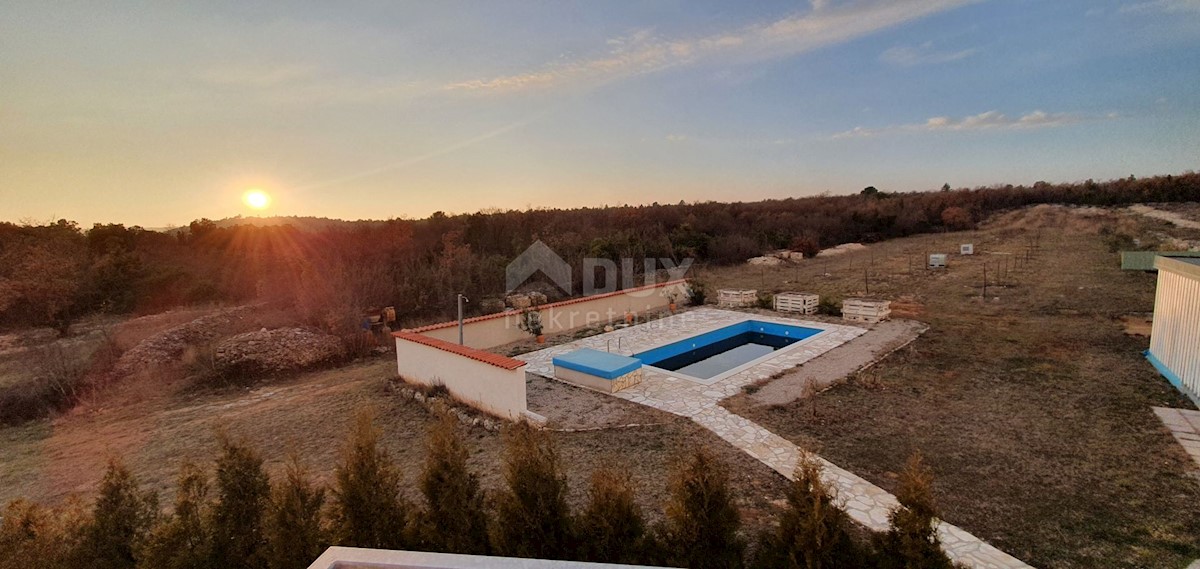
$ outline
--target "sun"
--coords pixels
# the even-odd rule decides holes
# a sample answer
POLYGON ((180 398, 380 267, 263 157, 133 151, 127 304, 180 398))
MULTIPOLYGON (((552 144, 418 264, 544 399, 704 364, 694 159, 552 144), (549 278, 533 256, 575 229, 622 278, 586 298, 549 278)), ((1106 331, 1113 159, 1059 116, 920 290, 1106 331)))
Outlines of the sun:
POLYGON ((248 190, 242 195, 242 200, 246 206, 256 210, 264 210, 271 204, 271 196, 262 190, 257 188, 253 188, 248 190))

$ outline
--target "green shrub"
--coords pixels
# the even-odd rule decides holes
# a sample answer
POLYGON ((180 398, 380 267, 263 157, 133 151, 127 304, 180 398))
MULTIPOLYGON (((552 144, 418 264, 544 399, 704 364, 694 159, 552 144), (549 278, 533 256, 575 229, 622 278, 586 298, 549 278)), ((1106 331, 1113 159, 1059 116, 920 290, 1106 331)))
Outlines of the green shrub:
POLYGON ((559 464, 555 448, 547 435, 523 422, 508 428, 505 433, 504 472, 507 487, 496 495, 496 516, 493 542, 501 555, 550 559, 563 559, 571 556, 571 529, 569 509, 566 499, 567 491, 566 477, 559 464))
POLYGON ((132 474, 119 462, 111 460, 99 488, 99 495, 93 509, 91 520, 83 527, 80 555, 88 561, 88 567, 111 569, 132 569, 137 566, 140 550, 157 515, 158 505, 156 496, 151 493, 142 492, 132 474))
POLYGON ((705 304, 707 292, 705 282, 695 279, 688 280, 688 301, 691 306, 701 306, 705 304))
POLYGON ((310 482, 308 474, 297 456, 293 455, 286 466, 284 477, 273 489, 265 526, 267 544, 268 566, 272 569, 305 569, 322 553, 326 542, 321 525, 321 511, 325 497, 325 489, 316 487, 310 482))
POLYGON ((821 295, 818 306, 818 313, 838 317, 842 316, 841 305, 841 299, 821 295))
POLYGON ((427 442, 427 457, 419 485, 426 502, 420 521, 420 541, 423 548, 441 552, 471 554, 487 554, 490 550, 488 531, 488 515, 477 476, 468 470, 467 463, 468 453, 458 429, 457 420, 443 404, 435 408, 436 420, 430 429, 427 442))
POLYGON ((204 472, 194 464, 186 462, 181 466, 177 486, 174 507, 171 516, 162 519, 151 532, 142 555, 142 566, 157 569, 204 569, 212 566, 212 530, 209 524, 210 508, 208 501, 208 484, 204 472))
POLYGON ((773 533, 768 533, 761 539, 754 565, 763 568, 834 569, 861 567, 866 565, 867 557, 858 543, 854 541, 849 532, 851 521, 846 513, 836 506, 834 495, 821 478, 821 466, 815 456, 806 453, 800 457, 795 473, 795 479, 787 494, 787 508, 779 518, 779 528, 773 533))
POLYGON ((900 505, 889 514, 891 526, 887 532, 877 537, 877 548, 880 553, 880 569, 948 569, 954 567, 942 548, 935 527, 938 517, 932 494, 932 471, 923 465, 920 453, 913 453, 900 475, 896 496, 900 505))
POLYGON ((263 528, 264 517, 270 500, 270 485, 268 477, 263 468, 263 460, 253 449, 224 435, 220 435, 221 455, 217 458, 216 479, 217 496, 212 511, 213 549, 213 565, 219 567, 265 568, 267 561, 263 528))
POLYGON ((375 425, 373 412, 368 409, 358 413, 347 445, 343 452, 342 461, 335 470, 336 485, 333 490, 332 529, 335 544, 344 546, 389 549, 407 549, 410 545, 408 522, 410 507, 401 494, 402 475, 389 456, 378 444, 380 433, 375 425))
POLYGON ((688 460, 676 466, 670 482, 670 496, 666 511, 665 543, 672 564, 697 569, 742 567, 745 545, 738 536, 740 517, 730 495, 726 466, 722 464, 707 450, 701 449, 688 460))
POLYGON ((636 503, 632 481, 627 472, 609 468, 601 468, 592 473, 588 505, 578 519, 576 528, 581 539, 579 553, 583 560, 595 562, 626 564, 637 564, 646 563, 648 546, 643 515, 636 503))
POLYGON ((766 292, 759 292, 756 296, 756 304, 758 308, 765 309, 772 309, 774 305, 774 295, 766 292))

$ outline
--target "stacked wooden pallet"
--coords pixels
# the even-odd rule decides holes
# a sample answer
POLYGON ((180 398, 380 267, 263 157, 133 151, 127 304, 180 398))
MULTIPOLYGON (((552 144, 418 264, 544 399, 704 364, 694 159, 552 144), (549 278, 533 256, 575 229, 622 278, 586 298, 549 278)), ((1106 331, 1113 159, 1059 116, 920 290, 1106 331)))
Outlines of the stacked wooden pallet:
POLYGON ((718 289, 718 306, 723 307, 738 308, 751 307, 755 305, 757 301, 757 290, 751 289, 718 289))
POLYGON ((811 293, 799 292, 784 292, 775 295, 774 300, 774 310, 782 312, 791 312, 809 315, 816 314, 819 306, 819 295, 811 293))
POLYGON ((890 307, 890 302, 886 300, 863 298, 848 298, 843 301, 842 310, 843 319, 847 321, 870 323, 876 323, 889 318, 891 312, 890 307))

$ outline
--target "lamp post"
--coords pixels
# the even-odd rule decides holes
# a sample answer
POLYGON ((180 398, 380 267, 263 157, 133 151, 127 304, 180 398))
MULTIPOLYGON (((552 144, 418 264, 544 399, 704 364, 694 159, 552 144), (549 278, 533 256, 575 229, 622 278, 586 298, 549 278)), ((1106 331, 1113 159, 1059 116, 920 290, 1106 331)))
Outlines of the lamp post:
POLYGON ((463 302, 469 302, 469 299, 462 294, 458 292, 457 297, 458 330, 459 334, 459 344, 464 346, 464 333, 463 310, 463 302))

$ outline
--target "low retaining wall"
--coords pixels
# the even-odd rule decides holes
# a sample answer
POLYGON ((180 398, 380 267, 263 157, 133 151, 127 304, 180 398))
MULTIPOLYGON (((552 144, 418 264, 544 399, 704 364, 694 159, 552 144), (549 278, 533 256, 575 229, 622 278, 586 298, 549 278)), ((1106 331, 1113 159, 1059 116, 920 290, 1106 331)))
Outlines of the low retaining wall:
MULTIPOLYGON (((555 334, 602 323, 623 321, 626 311, 638 315, 668 308, 672 294, 681 302, 685 300, 686 279, 667 282, 542 305, 539 309, 544 334, 555 334)), ((521 311, 511 310, 506 312, 464 319, 464 344, 471 348, 486 349, 530 338, 529 333, 520 329, 521 311)), ((450 321, 404 331, 438 339, 458 345, 458 321, 450 321)))
POLYGON ((519 420, 528 416, 526 392, 525 362, 511 358, 451 343, 435 338, 411 332, 395 332, 398 373, 403 379, 430 386, 444 385, 453 396, 482 410, 512 420, 519 420))

